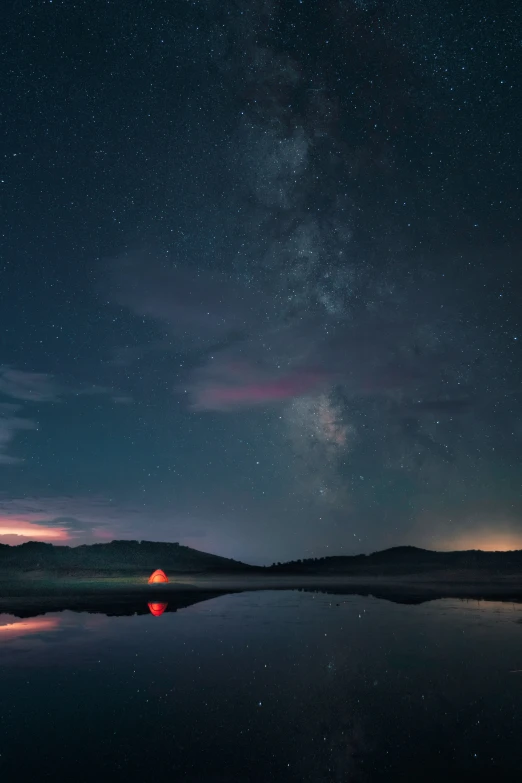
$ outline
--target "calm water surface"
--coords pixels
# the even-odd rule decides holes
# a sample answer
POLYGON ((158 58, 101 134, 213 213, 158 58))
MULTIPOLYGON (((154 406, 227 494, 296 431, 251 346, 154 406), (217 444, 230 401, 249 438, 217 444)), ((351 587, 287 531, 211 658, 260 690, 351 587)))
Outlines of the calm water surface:
POLYGON ((271 591, 221 596, 174 612, 157 605, 143 615, 119 616, 63 611, 22 618, 0 613, 0 781, 200 781, 204 783, 242 781, 512 781, 522 779, 522 605, 443 599, 418 605, 402 605, 370 598, 292 591, 271 591))

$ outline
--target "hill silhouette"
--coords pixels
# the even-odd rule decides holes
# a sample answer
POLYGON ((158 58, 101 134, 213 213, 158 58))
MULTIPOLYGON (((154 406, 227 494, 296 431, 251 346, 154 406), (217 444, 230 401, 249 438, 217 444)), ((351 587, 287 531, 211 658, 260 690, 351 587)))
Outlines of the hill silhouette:
POLYGON ((506 551, 493 551, 471 550, 447 552, 428 550, 411 546, 398 546, 367 555, 339 556, 306 559, 274 564, 267 570, 273 574, 318 575, 373 576, 392 576, 397 575, 431 573, 443 571, 452 572, 479 572, 497 574, 522 574, 522 550, 506 551))
POLYGON ((303 578, 310 576, 378 577, 446 573, 475 574, 480 578, 488 576, 522 576, 522 550, 502 552, 486 552, 479 550, 440 552, 409 546, 398 546, 367 555, 333 556, 276 563, 269 567, 254 566, 242 562, 203 552, 175 543, 126 540, 116 540, 111 542, 71 547, 39 542, 29 542, 14 546, 0 544, 0 575, 41 572, 52 573, 74 577, 102 575, 119 576, 147 576, 158 567, 170 574, 289 576, 303 578))
POLYGON ((202 552, 176 543, 172 543, 126 540, 116 540, 111 542, 71 547, 39 542, 29 542, 14 546, 0 544, 0 572, 52 572, 74 576, 98 574, 147 576, 159 567, 169 573, 246 573, 257 568, 234 560, 202 552))

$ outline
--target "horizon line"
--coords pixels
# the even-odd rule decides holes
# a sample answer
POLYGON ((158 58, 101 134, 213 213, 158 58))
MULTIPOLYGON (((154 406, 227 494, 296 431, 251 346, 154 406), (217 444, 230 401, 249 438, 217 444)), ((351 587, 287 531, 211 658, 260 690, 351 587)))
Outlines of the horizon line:
MULTIPOLYGON (((425 548, 409 544, 400 544, 375 550, 367 554, 362 552, 355 554, 330 554, 317 557, 304 557, 288 560, 275 561, 270 565, 256 565, 252 567, 269 568, 277 564, 281 565, 298 562, 322 560, 337 557, 351 558, 356 557, 367 557, 384 552, 400 549, 412 549, 420 551, 441 554, 464 553, 470 552, 488 554, 504 554, 522 552, 522 549, 503 549, 499 550, 469 549, 448 549, 442 550, 425 548)), ((157 544, 171 546, 177 546, 207 555, 247 565, 253 565, 244 561, 202 550, 177 542, 159 541, 144 539, 114 539, 110 541, 94 542, 87 544, 63 544, 32 539, 18 544, 6 544, 0 541, 0 546, 16 548, 32 544, 42 545, 46 547, 58 547, 76 549, 81 547, 104 546, 118 543, 157 544)))

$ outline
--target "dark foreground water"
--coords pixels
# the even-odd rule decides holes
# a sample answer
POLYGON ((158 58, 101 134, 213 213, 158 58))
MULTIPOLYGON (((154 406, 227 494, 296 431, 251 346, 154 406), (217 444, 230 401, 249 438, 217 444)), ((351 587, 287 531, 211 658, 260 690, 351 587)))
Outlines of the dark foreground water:
MULTIPOLYGON (((174 611, 157 605, 145 614, 121 616, 63 611, 28 617, 0 614, 0 781, 190 781, 208 783, 279 781, 518 781, 522 779, 522 606, 513 603, 443 600, 408 606, 371 598, 290 591, 225 595, 174 611)), ((31 614, 17 607, 17 615, 31 614)))

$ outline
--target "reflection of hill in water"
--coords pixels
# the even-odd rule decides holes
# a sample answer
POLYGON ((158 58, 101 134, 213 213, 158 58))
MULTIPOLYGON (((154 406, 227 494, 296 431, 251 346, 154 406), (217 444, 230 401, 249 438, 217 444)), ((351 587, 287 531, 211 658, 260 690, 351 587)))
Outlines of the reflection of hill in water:
MULTIPOLYGON (((104 615, 110 617, 154 614, 158 616, 177 611, 216 598, 237 593, 264 592, 261 590, 237 590, 198 590, 167 592, 155 591, 153 601, 150 596, 143 593, 125 596, 78 596, 30 597, 0 600, 0 613, 5 612, 19 618, 27 618, 64 611, 104 615), (151 605, 162 609, 151 610, 151 605)), ((291 592, 296 589, 300 592, 330 595, 335 599, 351 596, 371 597, 402 605, 417 605, 445 598, 504 603, 522 603, 522 589, 503 592, 490 592, 486 589, 455 587, 444 590, 392 586, 370 587, 328 586, 323 587, 278 588, 278 592, 291 592)))
MULTIPOLYGON (((5 600, 0 603, 0 612, 8 613, 19 618, 26 618, 64 611, 94 614, 102 614, 109 617, 120 616, 146 615, 152 613, 149 607, 150 597, 142 595, 138 596, 112 598, 108 597, 96 597, 89 596, 79 597, 25 598, 14 601, 5 600)), ((212 591, 193 591, 173 594, 169 594, 163 598, 156 590, 154 596, 154 604, 166 604, 161 614, 172 612, 218 597, 227 593, 212 591)))
POLYGON ((518 589, 502 592, 490 592, 486 589, 467 586, 448 587, 446 590, 419 588, 409 586, 399 587, 395 586, 391 587, 384 586, 380 587, 359 587, 351 588, 341 587, 337 588, 328 586, 323 588, 319 587, 301 588, 303 592, 309 592, 320 593, 335 596, 352 596, 371 597, 405 605, 417 605, 446 598, 447 599, 478 600, 504 603, 522 603, 522 590, 518 589))

